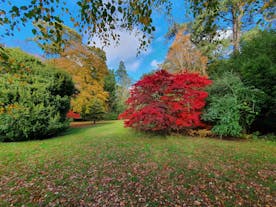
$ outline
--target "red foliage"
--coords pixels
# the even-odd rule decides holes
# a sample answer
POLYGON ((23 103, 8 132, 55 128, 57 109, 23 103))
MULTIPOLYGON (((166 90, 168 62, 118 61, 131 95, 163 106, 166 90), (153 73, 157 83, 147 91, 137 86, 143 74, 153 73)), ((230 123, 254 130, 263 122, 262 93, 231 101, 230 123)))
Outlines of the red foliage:
POLYGON ((81 118, 80 114, 76 113, 71 110, 67 113, 66 117, 69 118, 77 119, 81 119, 81 118))
POLYGON ((130 93, 130 97, 127 101, 128 107, 126 111, 121 114, 118 118, 125 119, 125 126, 145 131, 155 131, 168 133, 172 131, 177 131, 185 129, 203 126, 203 124, 200 120, 201 111, 205 105, 205 99, 209 96, 207 92, 202 90, 212 82, 205 77, 192 73, 171 74, 163 70, 162 70, 145 77, 134 85, 130 93))

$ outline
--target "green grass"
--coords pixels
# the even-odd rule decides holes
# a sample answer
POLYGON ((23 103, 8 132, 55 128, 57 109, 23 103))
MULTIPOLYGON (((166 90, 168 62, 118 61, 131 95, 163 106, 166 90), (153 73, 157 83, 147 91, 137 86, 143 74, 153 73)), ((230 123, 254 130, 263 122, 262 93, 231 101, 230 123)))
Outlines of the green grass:
POLYGON ((130 129, 125 129, 120 121, 104 122, 91 127, 70 129, 61 136, 47 140, 15 143, 0 143, 0 206, 56 206, 178 206, 197 206, 274 206, 273 197, 275 192, 276 146, 275 142, 261 140, 247 141, 230 141, 202 138, 194 138, 178 136, 161 137, 138 133, 130 129))

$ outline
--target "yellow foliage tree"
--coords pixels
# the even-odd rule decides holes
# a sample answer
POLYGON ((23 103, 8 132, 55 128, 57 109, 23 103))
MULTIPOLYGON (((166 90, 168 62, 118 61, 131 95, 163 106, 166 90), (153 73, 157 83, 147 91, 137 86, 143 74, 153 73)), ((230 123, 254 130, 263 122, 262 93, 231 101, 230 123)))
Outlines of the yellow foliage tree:
POLYGON ((75 86, 78 91, 77 95, 75 95, 71 101, 71 106, 73 111, 81 114, 84 119, 89 118, 93 112, 90 110, 91 106, 97 99, 97 102, 101 103, 104 109, 106 109, 106 104, 108 97, 108 93, 104 89, 104 78, 108 73, 106 62, 105 53, 101 50, 97 48, 93 47, 88 47, 83 45, 79 42, 73 42, 60 54, 62 55, 58 58, 50 60, 55 66, 63 69, 71 75, 74 82, 75 86))

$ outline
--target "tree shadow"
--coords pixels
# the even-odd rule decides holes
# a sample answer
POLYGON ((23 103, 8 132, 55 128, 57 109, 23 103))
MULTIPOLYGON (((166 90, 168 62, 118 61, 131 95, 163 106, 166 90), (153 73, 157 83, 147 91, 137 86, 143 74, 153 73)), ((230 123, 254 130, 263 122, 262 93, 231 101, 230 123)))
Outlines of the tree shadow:
POLYGON ((96 122, 96 124, 93 123, 93 121, 80 121, 78 122, 71 122, 70 127, 71 128, 82 128, 93 127, 97 127, 105 125, 114 123, 114 121, 102 121, 96 122))
POLYGON ((100 121, 95 124, 92 123, 94 122, 90 122, 84 121, 86 122, 76 122, 72 125, 71 123, 69 128, 62 132, 57 135, 58 137, 63 136, 74 134, 77 134, 79 132, 83 132, 92 128, 98 128, 104 126, 109 125, 114 123, 114 121, 100 121))

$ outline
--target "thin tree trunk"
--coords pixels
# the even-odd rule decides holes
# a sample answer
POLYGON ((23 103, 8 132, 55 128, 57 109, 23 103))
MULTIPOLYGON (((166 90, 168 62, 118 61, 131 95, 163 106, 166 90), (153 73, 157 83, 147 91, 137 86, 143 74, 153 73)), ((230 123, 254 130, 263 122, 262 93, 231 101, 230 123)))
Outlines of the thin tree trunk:
POLYGON ((237 18, 236 13, 237 13, 235 8, 233 5, 232 9, 233 25, 233 38, 232 42, 233 40, 234 53, 237 53, 238 51, 239 46, 237 40, 237 38, 238 34, 237 36, 238 27, 237 18))
POLYGON ((241 30, 241 20, 243 16, 243 9, 242 5, 238 4, 237 5, 233 5, 232 8, 233 27, 233 41, 234 53, 238 53, 239 51, 240 46, 241 30))

